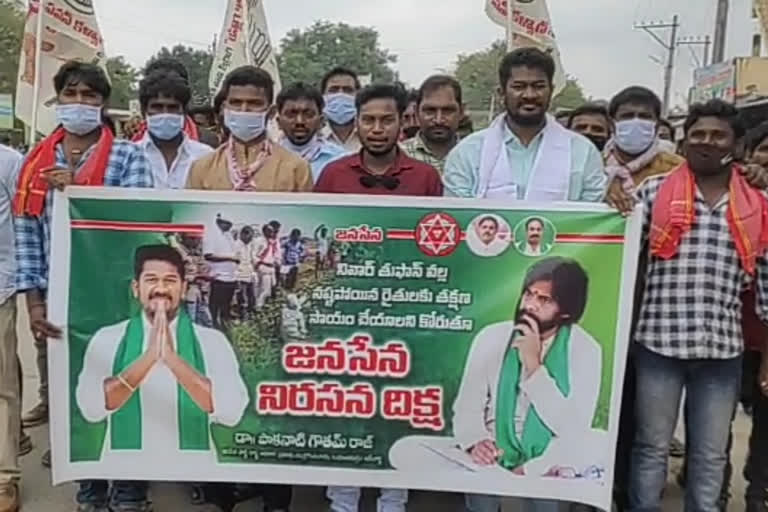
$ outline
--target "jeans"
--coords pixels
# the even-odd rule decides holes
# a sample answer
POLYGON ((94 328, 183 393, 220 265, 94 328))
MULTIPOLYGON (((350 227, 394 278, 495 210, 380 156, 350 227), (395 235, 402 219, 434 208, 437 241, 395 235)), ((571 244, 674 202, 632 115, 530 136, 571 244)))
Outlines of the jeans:
POLYGON ((213 281, 211 284, 210 303, 210 309, 214 328, 221 330, 229 326, 231 318, 231 310, 232 300, 235 292, 236 282, 213 281))
POLYGON ((746 494, 747 505, 757 505, 768 501, 768 399, 760 390, 757 373, 753 373, 751 378, 753 422, 749 443, 749 453, 744 473, 748 484, 746 494))
POLYGON ((686 393, 686 423, 689 436, 686 440, 688 486, 685 491, 685 512, 710 512, 717 511, 727 458, 727 448, 732 419, 739 398, 743 357, 724 360, 684 360, 662 356, 636 344, 633 348, 637 378, 636 399, 636 419, 637 431, 632 451, 629 496, 630 510, 634 512, 661 512, 661 498, 667 479, 669 445, 672 439, 678 418, 681 396, 684 388, 686 393))
POLYGON ((78 504, 89 504, 101 506, 118 506, 122 504, 141 504, 147 502, 148 490, 149 486, 147 482, 128 481, 113 481, 110 491, 110 482, 103 480, 88 480, 79 482, 79 489, 76 496, 76 500, 78 504))
MULTIPOLYGON (((563 512, 568 510, 568 503, 555 500, 534 499, 526 498, 518 498, 518 503, 514 510, 521 512, 563 512)), ((465 512, 501 512, 501 497, 492 495, 465 494, 465 512)))
MULTIPOLYGON (((327 496, 331 503, 330 508, 332 512, 358 512, 358 506, 361 494, 361 488, 357 487, 335 486, 330 486, 327 490, 327 496)), ((408 491, 403 489, 380 489, 381 494, 377 502, 377 512, 405 512, 408 499, 408 491)))

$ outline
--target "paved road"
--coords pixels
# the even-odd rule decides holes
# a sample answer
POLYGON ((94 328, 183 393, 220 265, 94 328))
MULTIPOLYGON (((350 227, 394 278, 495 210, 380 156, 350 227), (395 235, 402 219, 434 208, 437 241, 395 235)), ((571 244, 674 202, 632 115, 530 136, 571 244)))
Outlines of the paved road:
MULTIPOLYGON (((39 463, 42 452, 48 445, 48 427, 30 430, 36 449, 22 461, 23 477, 23 512, 69 512, 74 510, 73 501, 75 487, 71 484, 52 487, 50 483, 50 473, 39 463)), ((744 510, 744 483, 742 475, 749 429, 749 419, 741 415, 736 422, 733 459, 735 471, 732 491, 735 495, 728 512, 740 512, 744 510)), ((216 507, 196 507, 189 504, 188 492, 184 486, 162 483, 153 485, 151 492, 156 511, 215 512, 216 507)), ((20 350, 25 378, 25 410, 33 405, 36 397, 37 379, 33 345, 25 317, 19 318, 20 350)), ((459 512, 461 508, 461 497, 457 495, 417 492, 412 495, 409 505, 410 512, 440 511, 445 512, 459 512)), ((322 489, 315 487, 298 488, 293 505, 294 512, 324 512, 327 508, 322 489)), ((682 490, 671 482, 666 493, 665 512, 678 512, 682 510, 682 490)), ((240 504, 235 512, 260 512, 262 509, 258 501, 240 504)), ((366 492, 364 511, 375 511, 375 492, 366 492)), ((511 499, 505 504, 504 512, 513 512, 519 510, 511 499)), ((679 463, 674 460, 671 476, 677 471, 679 463)))

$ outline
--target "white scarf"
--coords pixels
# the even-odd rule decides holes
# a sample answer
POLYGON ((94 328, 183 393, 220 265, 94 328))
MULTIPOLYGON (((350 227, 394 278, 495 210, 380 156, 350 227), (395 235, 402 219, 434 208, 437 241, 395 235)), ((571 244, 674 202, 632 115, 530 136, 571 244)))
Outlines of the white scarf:
POLYGON ((613 139, 609 141, 604 150, 606 172, 608 176, 608 183, 611 184, 614 179, 619 179, 624 190, 628 195, 633 195, 635 191, 635 187, 633 175, 641 171, 651 164, 659 154, 667 149, 665 142, 657 138, 649 148, 629 162, 625 163, 621 163, 616 156, 617 145, 613 139))
MULTIPOLYGON (((543 136, 529 181, 524 199, 535 201, 568 201, 571 172, 571 146, 572 134, 564 128, 551 116, 547 115, 543 136)), ((521 173, 518 162, 510 162, 508 156, 505 143, 506 131, 506 114, 502 114, 496 118, 488 129, 483 143, 476 196, 480 198, 510 199, 519 200, 517 180, 521 173)))
POLYGON ((283 147, 296 154, 306 161, 310 163, 317 158, 324 148, 325 140, 317 133, 312 139, 305 144, 300 146, 293 144, 287 136, 283 135, 280 143, 283 147))

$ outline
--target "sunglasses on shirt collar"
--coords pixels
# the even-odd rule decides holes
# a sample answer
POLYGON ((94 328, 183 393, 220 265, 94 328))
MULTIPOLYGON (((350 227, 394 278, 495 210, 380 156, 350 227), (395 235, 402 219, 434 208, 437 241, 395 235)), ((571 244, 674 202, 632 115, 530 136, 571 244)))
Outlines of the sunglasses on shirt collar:
POLYGON ((387 176, 383 176, 363 175, 359 180, 361 185, 366 188, 374 188, 380 186, 388 190, 392 191, 398 188, 401 182, 397 177, 387 176))

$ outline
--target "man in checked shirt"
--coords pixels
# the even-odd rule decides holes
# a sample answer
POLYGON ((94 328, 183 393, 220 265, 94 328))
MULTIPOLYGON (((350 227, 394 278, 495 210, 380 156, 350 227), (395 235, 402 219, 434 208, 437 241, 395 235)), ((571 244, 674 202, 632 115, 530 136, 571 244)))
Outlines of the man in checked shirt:
MULTIPOLYGON (((743 339, 741 324, 741 290, 754 283, 757 293, 755 312, 763 322, 768 322, 768 207, 768 202, 762 192, 750 186, 734 160, 746 131, 734 106, 718 100, 692 106, 685 127, 685 153, 688 162, 665 177, 650 178, 639 188, 638 195, 645 208, 643 241, 649 243, 650 250, 634 346, 637 377, 636 410, 637 432, 633 446, 629 495, 630 511, 642 512, 661 511, 661 495, 666 482, 668 449, 677 420, 682 391, 686 390, 687 462, 686 511, 718 511, 731 420, 740 394, 743 339)), ((768 393, 768 359, 764 359, 760 385, 763 393, 768 393)))
MULTIPOLYGON (((17 292, 25 294, 32 332, 38 352, 38 367, 41 379, 41 408, 47 419, 48 407, 46 340, 62 338, 62 330, 46 320, 46 303, 48 284, 53 188, 62 189, 68 185, 150 188, 154 185, 151 167, 140 147, 127 141, 115 140, 113 132, 103 123, 103 114, 111 92, 111 87, 104 71, 96 65, 70 62, 62 66, 53 80, 57 97, 56 113, 59 127, 31 151, 21 166, 14 200, 16 257, 17 262, 16 279, 17 292)), ((149 510, 146 482, 115 482, 111 493, 107 481, 82 481, 77 496, 78 512, 102 512, 107 510, 107 499, 111 496, 111 510, 122 512, 142 512, 149 510)), ((44 464, 50 464, 50 451, 44 455, 44 464)))

